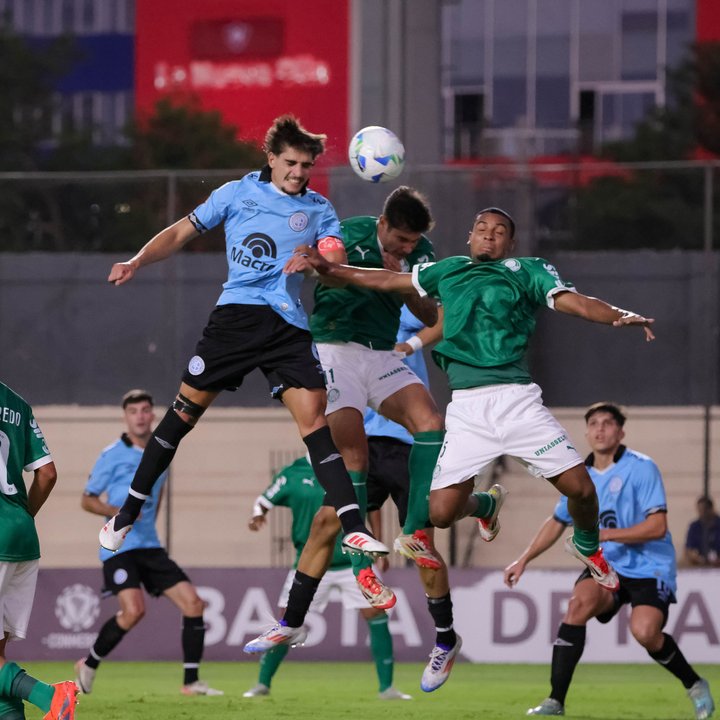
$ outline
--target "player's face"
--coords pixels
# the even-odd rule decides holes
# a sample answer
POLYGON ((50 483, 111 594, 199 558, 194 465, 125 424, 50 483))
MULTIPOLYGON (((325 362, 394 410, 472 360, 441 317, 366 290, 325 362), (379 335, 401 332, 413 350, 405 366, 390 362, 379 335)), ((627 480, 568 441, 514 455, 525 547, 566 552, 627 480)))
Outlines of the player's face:
POLYGON ((624 431, 611 413, 599 411, 593 414, 588 420, 586 428, 586 437, 589 445, 594 452, 614 452, 621 443, 625 435, 624 431))
POLYGON ((147 437, 151 434, 153 424, 155 419, 154 408, 148 401, 143 401, 136 403, 131 403, 127 405, 124 411, 125 419, 129 435, 141 438, 147 437))
POLYGON ((423 233, 406 230, 391 227, 385 217, 382 215, 378 221, 377 228, 378 238, 385 252, 401 261, 412 253, 416 247, 423 233))
POLYGON ((287 194, 296 195, 303 191, 310 179, 311 171, 314 165, 314 160, 311 153, 286 146, 280 154, 268 153, 268 163, 271 169, 271 180, 274 185, 287 194))
POLYGON ((514 246, 514 241, 511 234, 509 221, 504 216, 494 213, 486 212, 477 216, 470 234, 469 244, 471 257, 478 262, 483 262, 502 259, 510 255, 514 246))

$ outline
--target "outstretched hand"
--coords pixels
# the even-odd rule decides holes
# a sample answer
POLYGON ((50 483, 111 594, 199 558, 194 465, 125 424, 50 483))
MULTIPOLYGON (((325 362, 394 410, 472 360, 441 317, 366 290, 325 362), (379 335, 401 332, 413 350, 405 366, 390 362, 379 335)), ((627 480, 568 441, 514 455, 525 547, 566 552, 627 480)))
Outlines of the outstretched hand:
POLYGON ((650 327, 654 322, 654 318, 648 318, 632 313, 626 313, 617 320, 613 322, 613 327, 620 327, 628 325, 635 325, 642 326, 645 332, 646 341, 649 342, 655 339, 655 336, 650 327))
POLYGON ((111 271, 108 277, 108 282, 112 283, 117 286, 124 284, 133 278, 138 266, 131 262, 122 262, 113 264, 111 271))

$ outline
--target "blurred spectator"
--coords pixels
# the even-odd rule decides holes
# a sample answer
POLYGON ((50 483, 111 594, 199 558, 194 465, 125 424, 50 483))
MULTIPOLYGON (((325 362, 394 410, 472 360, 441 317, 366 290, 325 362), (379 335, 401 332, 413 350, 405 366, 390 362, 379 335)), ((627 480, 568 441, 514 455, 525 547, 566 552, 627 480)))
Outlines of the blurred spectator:
POLYGON ((690 523, 688 529, 685 550, 686 559, 691 566, 703 566, 720 567, 720 517, 714 510, 713 500, 708 496, 703 496, 698 499, 697 504, 698 519, 690 523))

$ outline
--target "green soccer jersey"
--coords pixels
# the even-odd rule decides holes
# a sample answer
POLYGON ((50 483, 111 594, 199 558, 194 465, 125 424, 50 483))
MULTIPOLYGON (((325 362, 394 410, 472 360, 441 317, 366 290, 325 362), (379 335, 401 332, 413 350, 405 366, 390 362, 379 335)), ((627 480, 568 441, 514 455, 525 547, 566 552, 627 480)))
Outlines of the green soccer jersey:
POLYGON ((540 306, 553 307, 553 296, 557 293, 574 289, 571 283, 564 283, 553 265, 540 258, 513 258, 479 263, 463 255, 417 266, 413 273, 413 281, 419 292, 440 299, 444 308, 443 340, 434 349, 433 356, 438 365, 447 372, 452 390, 506 383, 526 384, 532 382, 527 363, 528 342, 536 326, 535 313, 540 306))
POLYGON ((23 471, 31 472, 52 461, 43 435, 33 415, 31 407, 18 395, 5 385, 0 382, 0 561, 19 562, 38 559, 40 555, 39 542, 34 519, 29 513, 27 492, 23 477, 23 471))
MULTIPOLYGON (((297 567, 298 561, 309 535, 314 516, 323 503, 325 492, 319 483, 308 460, 304 456, 284 468, 274 476, 272 484, 263 492, 263 497, 274 506, 288 507, 292 512, 291 538, 296 551, 296 558, 293 567, 297 567)), ((342 553, 342 535, 339 533, 335 546, 329 569, 337 570, 351 567, 350 557, 342 553)))
MULTIPOLYGON (((310 320, 310 329, 315 342, 355 342, 376 350, 391 350, 395 347, 403 298, 400 294, 378 292, 350 285, 340 288, 331 288, 318 283, 315 292, 315 305, 310 320)), ((348 264, 363 268, 383 268, 382 250, 377 235, 377 218, 364 216, 350 218, 341 222, 344 243, 348 259, 348 264)), ((420 240, 412 253, 402 261, 402 271, 408 271, 416 265, 434 260, 435 256, 432 244, 424 235, 420 240)))

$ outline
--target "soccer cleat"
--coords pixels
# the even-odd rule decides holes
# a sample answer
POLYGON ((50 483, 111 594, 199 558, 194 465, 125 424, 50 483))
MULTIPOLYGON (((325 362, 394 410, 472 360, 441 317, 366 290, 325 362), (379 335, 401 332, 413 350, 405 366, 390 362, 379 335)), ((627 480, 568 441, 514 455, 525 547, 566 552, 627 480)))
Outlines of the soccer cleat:
POLYGON ((394 545, 394 550, 408 559, 413 560, 418 567, 436 570, 442 568, 442 563, 432 551, 429 538, 423 530, 417 530, 412 535, 408 534, 402 534, 395 538, 394 545))
POLYGON ((455 646, 448 649, 442 646, 436 645, 430 653, 430 659, 423 672, 421 682, 421 689, 426 692, 431 692, 439 688, 447 681, 457 656, 462 646, 462 638, 457 634, 455 646))
POLYGON ((397 689, 391 686, 386 689, 378 694, 378 699, 383 700, 411 700, 412 696, 404 693, 397 689))
POLYGON ((258 683, 257 685, 247 691, 243 693, 243 697, 248 698, 264 696, 268 696, 270 693, 270 688, 262 683, 258 683))
POLYGON ((488 494, 494 498, 495 502, 495 507, 493 512, 488 518, 477 518, 480 538, 486 542, 490 542, 496 537, 500 530, 500 525, 498 517, 501 508, 504 502, 508 492, 502 485, 495 484, 488 490, 488 494))
POLYGON ((84 659, 82 659, 76 662, 74 667, 76 675, 75 683, 82 694, 90 694, 94 683, 96 673, 96 669, 91 668, 85 663, 84 659))
POLYGON ((604 558, 602 548, 600 548, 592 555, 588 557, 584 555, 577 549, 572 536, 568 536, 565 541, 565 548, 567 552, 575 557, 585 564, 590 572, 593 580, 603 587, 613 592, 619 590, 619 580, 617 574, 604 558))
POLYGON ((342 544, 343 552, 351 554, 360 554, 367 555, 373 558, 386 555, 389 553, 388 547, 367 533, 359 531, 355 531, 348 534, 343 537, 342 544))
POLYGON ((52 685, 55 689, 51 703, 50 709, 42 720, 74 720, 79 688, 73 681, 65 681, 52 685))
POLYGON ((189 684, 183 685, 181 689, 181 694, 189 696, 196 696, 200 695, 205 696, 220 696, 225 695, 223 691, 209 687, 207 683, 203 681, 198 680, 189 684))
POLYGON ((248 643, 244 646, 244 652, 251 654, 256 653, 261 653, 280 645, 288 645, 292 647, 300 646, 304 645, 307 635, 307 629, 303 626, 295 628, 279 623, 277 623, 253 640, 248 643))
POLYGON ((393 607, 396 603, 397 598, 392 590, 383 584, 383 583, 375 574, 371 568, 364 568, 359 573, 356 579, 359 588, 364 597, 372 607, 385 610, 393 607))
POLYGON ((715 708, 707 680, 700 678, 686 691, 694 706, 695 716, 697 720, 706 720, 712 716, 715 708))
POLYGON ((132 528, 132 524, 125 526, 117 531, 114 528, 115 521, 118 516, 116 515, 104 525, 99 534, 99 542, 102 548, 116 553, 122 545, 126 536, 132 528))
POLYGON ((564 716, 564 706, 558 701, 552 698, 547 698, 539 705, 533 708, 527 710, 526 715, 530 716, 534 715, 555 716, 564 716))

